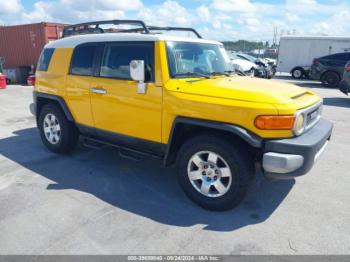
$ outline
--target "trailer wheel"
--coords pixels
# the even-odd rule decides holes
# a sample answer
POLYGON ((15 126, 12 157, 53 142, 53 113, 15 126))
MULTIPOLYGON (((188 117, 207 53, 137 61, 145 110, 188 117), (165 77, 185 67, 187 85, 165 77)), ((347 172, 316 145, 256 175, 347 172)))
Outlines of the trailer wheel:
POLYGON ((294 68, 291 72, 292 77, 295 79, 301 79, 304 74, 304 70, 300 67, 295 67, 297 68, 294 68))

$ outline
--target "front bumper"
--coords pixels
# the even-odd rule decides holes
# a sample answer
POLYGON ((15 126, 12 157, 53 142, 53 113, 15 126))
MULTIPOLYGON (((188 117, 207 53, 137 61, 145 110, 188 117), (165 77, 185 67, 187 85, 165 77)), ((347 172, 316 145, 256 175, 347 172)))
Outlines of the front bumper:
POLYGON ((349 81, 350 79, 348 80, 349 82, 349 83, 344 79, 340 82, 339 87, 340 91, 347 95, 348 95, 349 92, 350 94, 350 81, 349 81))
POLYGON ((266 67, 268 68, 263 67, 259 67, 254 70, 254 76, 262 78, 271 78, 274 74, 272 70, 270 69, 272 68, 266 67))
POLYGON ((274 140, 266 140, 264 147, 264 151, 262 165, 264 173, 267 178, 272 180, 287 179, 293 178, 305 174, 310 170, 325 148, 331 136, 333 124, 325 119, 321 119, 314 127, 302 135, 300 136, 286 139, 274 140))

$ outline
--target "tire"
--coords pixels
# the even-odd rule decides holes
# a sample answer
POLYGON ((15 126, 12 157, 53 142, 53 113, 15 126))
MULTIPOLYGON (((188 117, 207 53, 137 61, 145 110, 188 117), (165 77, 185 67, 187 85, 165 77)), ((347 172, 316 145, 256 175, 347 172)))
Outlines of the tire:
POLYGON ((248 153, 245 153, 244 147, 231 145, 227 140, 219 138, 213 135, 200 135, 190 139, 182 145, 178 153, 177 162, 177 174, 179 183, 187 196, 194 202, 203 208, 215 211, 223 211, 231 209, 237 206, 244 198, 253 178, 255 173, 254 162, 248 153), (215 158, 218 159, 215 166, 213 165, 215 158), (190 174, 193 174, 192 178, 190 180, 190 174), (203 163, 199 163, 201 159, 203 163), (200 193, 201 189, 204 193, 200 193), (198 160, 197 156, 201 157, 198 160), (194 163, 197 162, 198 166, 194 163))
POLYGON ((66 117, 60 108, 56 105, 51 103, 43 106, 39 114, 38 121, 38 125, 40 133, 41 138, 45 146, 51 151, 55 153, 63 154, 68 153, 75 149, 77 144, 79 135, 74 123, 68 121, 66 117))
POLYGON ((295 79, 300 79, 302 78, 304 74, 304 70, 301 68, 294 68, 291 73, 292 77, 295 79))
POLYGON ((339 75, 335 72, 330 72, 332 71, 324 73, 324 74, 321 79, 322 83, 323 86, 331 88, 337 88, 339 86, 340 80, 341 80, 339 75))

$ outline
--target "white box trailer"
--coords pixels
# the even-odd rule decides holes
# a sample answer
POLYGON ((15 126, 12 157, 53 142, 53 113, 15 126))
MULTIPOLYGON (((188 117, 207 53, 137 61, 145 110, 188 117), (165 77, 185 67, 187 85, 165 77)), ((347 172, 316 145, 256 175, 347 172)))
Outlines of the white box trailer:
POLYGON ((307 75, 313 60, 313 59, 331 54, 343 52, 350 51, 350 37, 322 36, 282 36, 280 40, 279 50, 277 62, 277 72, 293 73, 291 72, 298 68, 300 72, 295 72, 295 76, 292 77, 299 78, 303 76, 298 73, 307 75))

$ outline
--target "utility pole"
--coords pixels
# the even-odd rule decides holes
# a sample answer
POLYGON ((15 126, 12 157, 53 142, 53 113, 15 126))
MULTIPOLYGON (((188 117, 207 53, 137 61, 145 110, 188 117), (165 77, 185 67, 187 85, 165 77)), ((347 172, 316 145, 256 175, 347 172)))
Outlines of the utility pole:
POLYGON ((277 43, 277 40, 278 30, 277 26, 274 26, 273 41, 273 42, 272 46, 275 47, 277 43))

